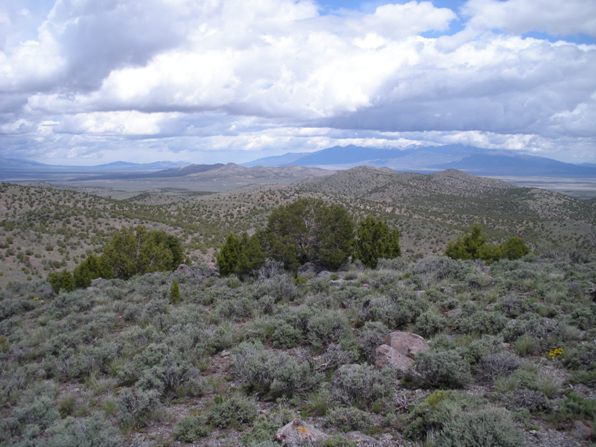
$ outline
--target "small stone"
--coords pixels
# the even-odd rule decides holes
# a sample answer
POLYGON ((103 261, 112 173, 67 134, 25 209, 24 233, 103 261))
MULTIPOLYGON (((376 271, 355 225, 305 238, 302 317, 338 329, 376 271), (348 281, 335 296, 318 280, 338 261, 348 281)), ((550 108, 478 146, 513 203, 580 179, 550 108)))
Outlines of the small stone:
POLYGON ((576 420, 574 423, 573 435, 577 438, 586 440, 591 439, 592 435, 592 431, 593 431, 591 423, 587 421, 576 420))

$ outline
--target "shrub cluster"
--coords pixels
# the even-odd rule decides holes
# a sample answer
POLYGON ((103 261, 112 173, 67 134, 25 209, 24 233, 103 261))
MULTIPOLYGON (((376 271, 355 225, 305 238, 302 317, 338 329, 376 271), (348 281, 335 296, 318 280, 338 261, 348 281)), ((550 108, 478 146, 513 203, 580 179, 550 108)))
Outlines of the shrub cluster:
POLYGON ((433 445, 460 447, 476 447, 480 446, 509 447, 523 445, 523 440, 519 430, 515 427, 509 414, 506 410, 488 405, 482 400, 459 392, 438 390, 434 392, 414 407, 406 417, 404 433, 408 439, 422 441, 432 435, 437 443, 433 445))
POLYGON ((88 287, 93 279, 100 278, 114 278, 127 279, 137 274, 142 274, 152 272, 174 270, 183 262, 184 252, 181 242, 177 237, 160 230, 148 230, 141 225, 134 228, 124 228, 114 233, 110 241, 104 246, 102 254, 98 256, 91 254, 75 268, 72 273, 66 270, 50 273, 48 279, 55 294, 61 290, 70 291, 75 289, 88 287))
POLYGON ((376 267, 379 258, 393 258, 400 255, 399 234, 398 230, 391 230, 386 223, 374 217, 370 216, 363 220, 355 231, 353 218, 343 206, 335 204, 329 204, 317 199, 300 199, 290 204, 273 209, 265 229, 250 237, 245 233, 239 237, 233 234, 229 235, 216 257, 220 273, 225 275, 233 273, 243 276, 262 266, 267 258, 281 262, 286 269, 295 271, 303 264, 312 263, 321 268, 335 270, 344 264, 352 256, 360 260, 369 267, 376 267))
POLYGON ((331 392, 333 400, 343 405, 355 406, 359 408, 370 408, 372 404, 378 401, 392 396, 395 388, 395 379, 388 370, 380 370, 372 366, 364 364, 348 364, 340 367, 336 372, 333 378, 331 392))
POLYGON ((470 229, 467 234, 456 240, 449 243, 446 250, 446 255, 454 259, 481 259, 488 262, 492 262, 504 258, 512 260, 521 258, 529 253, 529 249, 523 240, 515 236, 509 238, 504 242, 500 244, 491 244, 486 241, 486 237, 482 232, 480 225, 473 225, 470 229))
POLYGON ((279 352, 265 349, 259 342, 243 342, 236 349, 234 355, 234 364, 236 373, 240 380, 252 390, 266 394, 272 397, 291 396, 298 392, 310 389, 317 383, 319 379, 308 362, 301 361, 285 352, 279 352))

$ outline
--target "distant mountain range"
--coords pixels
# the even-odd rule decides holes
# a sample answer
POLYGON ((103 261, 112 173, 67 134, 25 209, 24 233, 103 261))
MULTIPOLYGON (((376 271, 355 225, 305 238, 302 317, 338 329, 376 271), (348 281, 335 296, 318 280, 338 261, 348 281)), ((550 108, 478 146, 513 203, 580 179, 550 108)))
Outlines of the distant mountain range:
POLYGON ((116 162, 92 166, 50 165, 32 161, 0 157, 0 180, 81 180, 193 178, 198 175, 221 175, 225 172, 234 176, 262 178, 268 176, 286 178, 304 178, 309 172, 273 171, 262 168, 284 168, 295 167, 340 170, 357 166, 384 167, 397 171, 426 173, 454 169, 481 176, 516 177, 596 178, 596 165, 566 163, 551 159, 503 150, 490 150, 461 145, 445 145, 447 146, 415 147, 400 149, 374 148, 354 146, 337 146, 309 153, 288 153, 283 155, 263 158, 241 165, 232 164, 190 164, 166 161, 147 163, 116 162))
POLYGON ((596 177, 596 166, 587 164, 579 165, 557 161, 552 159, 502 150, 490 150, 461 145, 448 145, 429 147, 416 147, 401 149, 372 148, 353 146, 337 146, 310 153, 290 153, 278 156, 262 158, 245 164, 245 166, 309 166, 326 168, 341 169, 362 165, 390 168, 399 171, 431 172, 449 169, 456 169, 477 175, 492 176, 508 176, 573 177, 596 177))
POLYGON ((177 168, 184 164, 179 162, 161 161, 149 163, 136 163, 120 161, 103 164, 87 166, 63 165, 53 165, 41 163, 29 160, 0 157, 0 180, 28 180, 49 179, 78 176, 98 175, 110 173, 110 174, 145 173, 177 168))

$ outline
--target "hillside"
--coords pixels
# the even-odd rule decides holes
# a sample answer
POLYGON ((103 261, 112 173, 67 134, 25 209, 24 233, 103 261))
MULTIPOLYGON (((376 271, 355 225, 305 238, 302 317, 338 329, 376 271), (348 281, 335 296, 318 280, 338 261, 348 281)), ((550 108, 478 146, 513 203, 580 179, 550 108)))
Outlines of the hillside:
MULTIPOLYGON (((387 169, 355 168, 330 175, 327 170, 322 177, 287 185, 267 185, 238 188, 215 194, 196 194, 187 190, 167 189, 141 193, 128 193, 125 200, 100 197, 89 193, 44 186, 22 186, 3 184, 0 191, 0 226, 2 266, 1 285, 13 280, 45 277, 49 271, 63 265, 71 267, 78 262, 87 250, 97 250, 114 228, 142 223, 148 226, 167 229, 182 237, 189 248, 191 258, 211 262, 213 251, 230 231, 253 231, 263 226, 272 208, 302 196, 314 196, 343 204, 359 218, 371 213, 383 216, 401 231, 404 254, 409 257, 443 253, 447 242, 474 223, 482 223, 491 238, 497 241, 512 233, 518 234, 528 241, 537 253, 561 257, 581 255, 596 250, 596 208, 593 201, 583 201, 561 194, 538 189, 519 188, 501 181, 476 177, 456 171, 447 171, 430 175, 410 173, 399 174, 387 169)), ((257 183, 259 172, 268 175, 272 170, 250 169, 229 165, 197 175, 209 175, 209 185, 232 185, 231 178, 240 175, 246 182, 257 183)), ((277 168, 280 178, 288 175, 285 168, 277 168)))
MULTIPOLYGON (((476 429, 507 447, 588 447, 594 438, 594 339, 595 202, 449 170, 428 175, 360 167, 286 185, 261 185, 208 194, 172 189, 147 191, 122 200, 44 185, 31 186, 0 184, 0 285, 0 445, 74 447, 84 442, 101 447, 147 446, 294 447, 285 437, 307 432, 321 439, 314 446, 370 447, 425 446, 428 439, 460 439, 476 429), (382 217, 401 230, 402 257, 383 261, 375 271, 354 262, 333 273, 310 267, 301 269, 297 276, 283 272, 278 264, 269 264, 250 278, 221 277, 212 264, 214 250, 230 232, 261 229, 272 209, 300 197, 317 197, 346 206, 357 219, 372 213, 382 217), (95 280, 89 288, 56 295, 44 279, 50 271, 73 267, 90 251, 97 251, 116 228, 139 224, 176 234, 186 246, 189 260, 174 272, 153 273, 124 280, 95 280), (532 254, 519 261, 457 261, 441 256, 448 240, 461 234, 471 223, 481 223, 493 242, 518 233, 532 246, 532 254), (418 352, 394 353, 394 336, 416 341, 418 352), (179 284, 181 302, 171 301, 174 279, 179 284)), ((187 177, 210 175, 213 181, 272 171, 228 165, 187 177)))
POLYGON ((409 173, 398 174, 386 169, 353 168, 328 177, 304 183, 298 189, 303 192, 319 193, 331 200, 337 200, 347 206, 361 210, 372 210, 379 214, 383 214, 400 228, 408 251, 415 253, 413 247, 422 252, 440 252, 449 238, 466 226, 476 223, 482 223, 494 238, 504 237, 508 232, 514 232, 531 241, 539 252, 544 253, 579 251, 590 251, 596 247, 596 236, 595 232, 596 212, 590 203, 561 194, 540 189, 520 188, 501 181, 478 177, 452 170, 429 175, 409 173))
POLYGON ((300 419, 298 429, 325 439, 316 446, 368 447, 423 446, 429 437, 459 439, 479 430, 502 446, 550 447, 590 446, 594 388, 594 318, 589 290, 596 264, 558 263, 546 260, 502 261, 491 266, 430 256, 412 263, 402 260, 383 262, 378 270, 363 270, 356 265, 335 274, 305 272, 298 280, 270 266, 257 278, 241 282, 234 277, 221 278, 208 269, 183 267, 174 273, 156 273, 125 280, 99 280, 90 288, 54 296, 42 285, 32 283, 0 291, 0 360, 0 444, 62 447, 96 445, 103 447, 183 445, 241 447, 281 447, 275 432, 290 421, 300 419), (393 330, 412 331, 425 337, 431 351, 418 353, 407 370, 383 369, 377 349, 393 330), (169 288, 175 278, 181 283, 181 304, 169 303, 169 288))
POLYGON ((227 191, 249 186, 264 185, 285 185, 299 182, 308 178, 325 176, 333 173, 335 171, 316 168, 306 167, 246 167, 231 163, 226 164, 216 164, 190 165, 178 168, 146 173, 109 174, 89 177, 82 177, 61 183, 73 186, 91 188, 118 189, 129 191, 145 192, 149 190, 170 189, 178 189, 199 192, 209 191, 214 192, 227 191))

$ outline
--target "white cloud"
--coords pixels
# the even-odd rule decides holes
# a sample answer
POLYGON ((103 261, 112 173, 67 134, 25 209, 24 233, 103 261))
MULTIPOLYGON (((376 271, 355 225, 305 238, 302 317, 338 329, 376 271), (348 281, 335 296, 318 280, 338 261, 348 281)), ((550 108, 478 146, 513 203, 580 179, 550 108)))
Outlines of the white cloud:
POLYGON ((463 14, 470 17, 470 26, 477 28, 501 29, 516 33, 522 33, 534 31, 545 32, 555 35, 569 35, 581 33, 596 37, 596 2, 589 0, 512 0, 505 1, 495 0, 469 0, 462 8, 463 14))
POLYGON ((123 136, 142 135, 157 135, 161 132, 168 121, 175 119, 179 115, 176 113, 152 113, 148 114, 135 111, 117 111, 115 112, 103 112, 81 113, 67 116, 55 130, 55 132, 76 133, 82 133, 94 135, 119 135, 123 136))
MULTIPOLYGON (((592 2, 569 1, 547 11, 546 0, 539 9, 536 2, 471 0, 461 9, 469 21, 462 33, 434 38, 420 36, 427 31, 445 31, 457 16, 450 9, 434 7, 429 1, 381 5, 368 13, 344 11, 333 16, 320 16, 315 1, 273 0, 154 0, 90 1, 58 0, 47 16, 40 19, 34 39, 16 41, 13 35, 0 50, 0 113, 1 129, 12 129, 20 119, 31 124, 11 133, 27 136, 41 148, 76 146, 78 155, 122 146, 128 137, 157 151, 160 142, 175 152, 182 147, 262 150, 319 148, 338 140, 365 145, 394 145, 405 131, 424 139, 429 132, 439 132, 444 142, 454 138, 484 147, 503 147, 553 151, 549 142, 566 140, 566 148, 581 147, 586 154, 587 141, 596 141, 596 99, 596 46, 525 38, 515 34, 535 30, 560 34, 588 32, 593 26, 592 2)), ((5 148, 26 147, 23 141, 10 141, 5 148)), ((16 12, 7 11, 7 20, 16 20, 16 12)))

